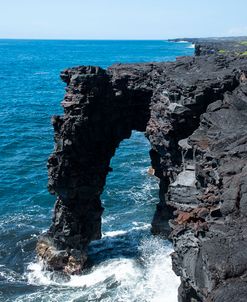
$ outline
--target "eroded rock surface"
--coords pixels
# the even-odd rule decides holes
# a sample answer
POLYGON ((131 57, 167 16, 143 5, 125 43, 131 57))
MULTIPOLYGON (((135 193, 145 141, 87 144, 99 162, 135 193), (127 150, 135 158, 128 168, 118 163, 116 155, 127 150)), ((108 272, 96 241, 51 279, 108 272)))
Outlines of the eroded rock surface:
POLYGON ((122 140, 130 137, 132 130, 144 131, 151 144, 150 157, 156 175, 160 180, 160 200, 152 224, 152 233, 170 235, 174 245, 173 269, 182 278, 179 293, 179 302, 192 301, 246 301, 247 293, 247 184, 246 180, 247 132, 247 59, 244 57, 211 55, 213 56, 183 57, 171 63, 129 64, 115 65, 106 70, 96 67, 77 67, 66 70, 60 75, 67 85, 66 94, 63 101, 64 115, 53 117, 55 136, 55 149, 48 162, 49 178, 49 191, 57 197, 52 225, 49 230, 39 241, 37 247, 38 255, 45 261, 48 268, 73 273, 79 273, 86 261, 86 249, 90 241, 101 238, 101 215, 103 211, 100 200, 107 174, 111 170, 109 163, 116 149, 122 140), (184 162, 181 154, 181 147, 186 154, 184 162))

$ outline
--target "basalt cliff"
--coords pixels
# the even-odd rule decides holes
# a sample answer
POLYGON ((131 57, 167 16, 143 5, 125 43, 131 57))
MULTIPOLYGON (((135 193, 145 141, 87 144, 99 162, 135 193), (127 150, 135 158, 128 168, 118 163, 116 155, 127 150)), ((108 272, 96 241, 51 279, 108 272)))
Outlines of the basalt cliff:
POLYGON ((49 191, 57 196, 52 224, 48 232, 39 239, 37 246, 38 256, 45 262, 48 269, 60 270, 69 273, 79 273, 87 260, 87 247, 90 242, 101 237, 101 217, 103 210, 99 196, 103 191, 107 175, 111 170, 110 161, 121 141, 130 137, 132 129, 144 132, 151 145, 150 155, 152 167, 160 181, 159 201, 152 223, 152 233, 167 236, 172 240, 175 250, 172 256, 174 272, 182 278, 178 296, 178 302, 206 301, 225 302, 247 302, 247 55, 229 52, 224 54, 217 51, 209 55, 202 52, 193 57, 181 57, 174 62, 139 64, 116 64, 106 70, 99 67, 83 66, 65 70, 60 76, 67 85, 63 103, 64 115, 52 118, 55 134, 55 149, 48 162, 49 180, 49 191))

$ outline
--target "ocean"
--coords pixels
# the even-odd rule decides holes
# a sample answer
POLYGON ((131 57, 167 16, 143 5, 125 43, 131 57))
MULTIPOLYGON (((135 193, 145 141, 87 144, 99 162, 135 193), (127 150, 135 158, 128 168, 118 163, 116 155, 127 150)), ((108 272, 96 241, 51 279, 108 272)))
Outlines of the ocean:
POLYGON ((60 104, 64 94, 64 85, 59 77, 60 71, 68 67, 83 65, 95 65, 106 67, 119 62, 138 62, 173 61, 177 56, 192 55, 194 51, 190 43, 175 43, 164 41, 89 41, 35 40, 0 40, 0 152, 1 156, 0 165, 0 301, 11 302, 43 301, 76 302, 96 301, 133 302, 177 302, 177 289, 179 285, 179 278, 172 272, 170 255, 172 247, 169 241, 150 235, 150 225, 158 199, 158 180, 147 173, 150 163, 149 152, 150 146, 143 133, 133 132, 131 138, 122 142, 112 160, 113 172, 109 174, 101 202, 105 208, 102 221, 102 229, 103 235, 101 240, 92 242, 89 248, 89 266, 82 275, 64 279, 59 273, 45 272, 35 257, 35 246, 39 235, 47 230, 50 224, 55 197, 48 194, 46 161, 53 148, 53 131, 50 120, 53 114, 62 114, 62 108, 60 104))

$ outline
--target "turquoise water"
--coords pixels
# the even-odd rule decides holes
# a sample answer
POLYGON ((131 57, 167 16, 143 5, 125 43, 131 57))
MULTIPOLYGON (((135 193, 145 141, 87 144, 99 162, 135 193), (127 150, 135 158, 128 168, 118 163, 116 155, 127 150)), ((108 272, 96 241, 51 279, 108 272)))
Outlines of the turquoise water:
POLYGON ((113 172, 108 176, 107 183, 102 199, 105 209, 103 217, 103 239, 92 244, 89 250, 91 267, 83 276, 74 277, 70 280, 60 280, 57 274, 46 273, 41 270, 41 265, 36 261, 34 252, 37 236, 49 228, 55 198, 49 195, 46 188, 47 180, 46 161, 53 148, 53 132, 50 121, 51 115, 63 113, 60 104, 64 94, 64 85, 59 78, 60 71, 67 67, 82 65, 97 65, 105 67, 117 62, 137 62, 174 60, 176 56, 193 54, 190 43, 171 43, 164 41, 46 41, 24 40, 0 40, 0 152, 1 156, 0 167, 0 301, 165 301, 169 302, 176 301, 176 289, 178 281, 171 270, 169 254, 171 250, 168 242, 152 237, 149 232, 151 219, 157 202, 158 190, 157 180, 147 175, 146 171, 150 163, 148 154, 149 144, 142 133, 134 132, 130 139, 123 141, 112 161, 113 172))

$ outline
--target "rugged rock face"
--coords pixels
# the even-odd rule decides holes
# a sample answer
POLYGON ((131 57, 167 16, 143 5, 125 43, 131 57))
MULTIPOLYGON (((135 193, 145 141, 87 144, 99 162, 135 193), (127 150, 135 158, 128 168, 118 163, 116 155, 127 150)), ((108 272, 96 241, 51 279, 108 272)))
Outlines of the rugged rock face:
MULTIPOLYGON (((178 212, 179 216, 175 221, 174 229, 172 235, 176 252, 173 261, 175 270, 187 283, 187 287, 193 287, 202 301, 246 301, 247 293, 247 281, 246 277, 247 261, 246 249, 247 245, 246 226, 246 179, 247 163, 246 159, 247 153, 247 121, 246 117, 247 89, 246 69, 240 76, 239 86, 231 92, 224 93, 223 98, 209 105, 206 111, 201 117, 200 126, 189 138, 191 144, 197 148, 197 156, 196 177, 198 193, 195 198, 199 201, 197 207, 184 211, 178 212)), ((181 298, 180 301, 189 301, 190 293, 187 298, 181 298)))
POLYGON ((247 58, 243 57, 211 55, 213 56, 183 57, 172 63, 115 65, 106 70, 95 67, 79 67, 66 70, 60 75, 67 84, 66 93, 63 103, 64 115, 54 117, 53 122, 55 133, 55 149, 48 162, 49 178, 49 191, 57 197, 52 225, 47 234, 40 238, 37 247, 37 253, 46 263, 48 268, 62 270, 69 273, 77 273, 82 269, 86 260, 86 248, 91 240, 99 239, 101 235, 101 215, 103 210, 100 200, 107 174, 111 170, 109 163, 120 142, 131 135, 132 130, 144 131, 151 144, 150 155, 155 174, 160 180, 160 200, 152 224, 152 233, 169 235, 174 244, 173 265, 174 271, 182 278, 179 293, 179 302, 192 301, 246 301, 247 291, 247 231, 247 185, 246 181, 247 131, 247 58))
MULTIPOLYGON (((80 271, 86 260, 86 247, 90 241, 101 238, 101 216, 103 209, 101 205, 100 196, 105 184, 106 176, 111 169, 109 165, 112 157, 120 142, 125 138, 129 138, 133 129, 144 131, 150 115, 149 110, 149 103, 152 90, 147 88, 141 83, 131 87, 132 81, 135 82, 135 69, 132 74, 127 74, 120 78, 121 67, 107 71, 96 67, 80 67, 67 70, 60 75, 67 84, 67 92, 62 103, 65 113, 63 117, 56 116, 52 118, 55 132, 55 151, 48 160, 49 183, 49 191, 58 195, 56 203, 52 225, 47 235, 40 239, 37 249, 39 255, 45 260, 49 268, 61 269, 69 273, 76 273, 80 271), (134 78, 128 83, 129 77, 134 78)), ((146 66, 147 71, 150 66, 146 66)))

